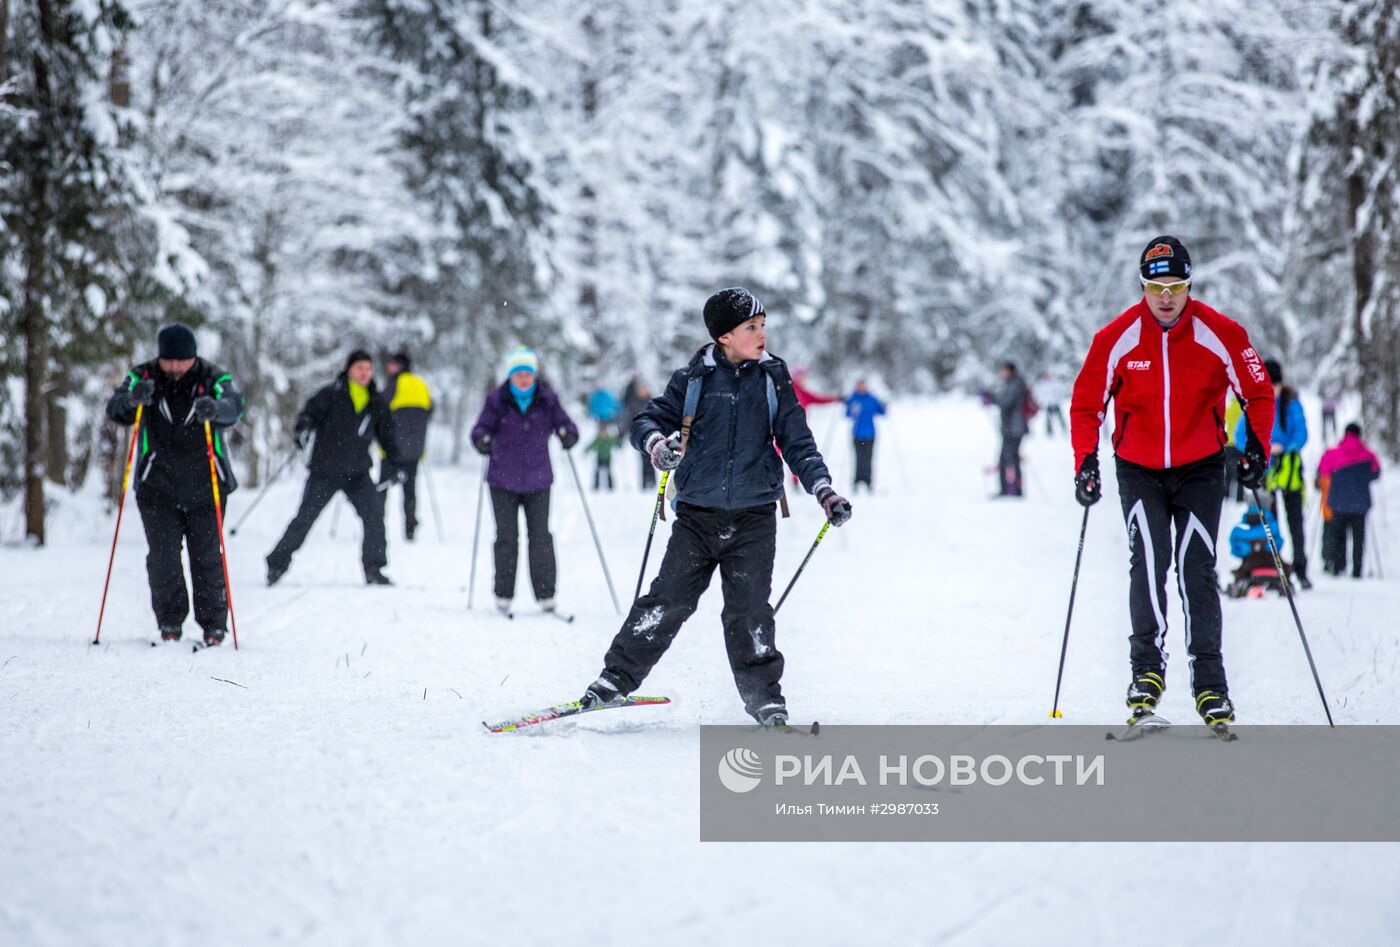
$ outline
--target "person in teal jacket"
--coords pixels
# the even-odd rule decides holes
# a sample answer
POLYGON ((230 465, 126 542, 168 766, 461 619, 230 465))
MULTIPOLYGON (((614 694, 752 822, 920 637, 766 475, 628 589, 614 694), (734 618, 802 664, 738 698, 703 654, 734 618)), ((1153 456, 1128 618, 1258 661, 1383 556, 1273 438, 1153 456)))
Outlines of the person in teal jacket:
MULTIPOLYGON (((1269 359, 1264 364, 1275 390, 1276 402, 1275 422, 1271 438, 1271 462, 1266 484, 1267 491, 1281 493, 1293 549, 1292 569, 1299 585, 1304 590, 1313 586, 1307 576, 1306 544, 1304 534, 1304 492, 1306 483, 1301 452, 1308 441, 1307 421, 1296 390, 1283 384, 1282 367, 1277 360, 1269 359)), ((1244 443, 1244 422, 1242 418, 1235 430, 1236 444, 1244 443)))

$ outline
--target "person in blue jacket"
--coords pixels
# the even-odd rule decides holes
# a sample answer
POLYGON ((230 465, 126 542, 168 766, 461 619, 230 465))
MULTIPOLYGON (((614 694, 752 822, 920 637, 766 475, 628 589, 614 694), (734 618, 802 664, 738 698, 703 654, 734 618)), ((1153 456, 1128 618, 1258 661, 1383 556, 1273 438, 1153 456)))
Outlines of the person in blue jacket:
MULTIPOLYGON (((1281 493, 1293 549, 1292 568, 1300 588, 1312 589, 1307 573, 1306 544, 1304 534, 1304 492, 1306 483, 1301 452, 1308 441, 1307 420, 1296 390, 1284 384, 1281 366, 1277 360, 1267 359, 1264 364, 1275 390, 1276 404, 1275 421, 1271 439, 1271 462, 1265 485, 1268 491, 1281 493)), ((1238 445, 1244 442, 1244 417, 1236 427, 1235 440, 1238 445)))
POLYGON ((853 422, 852 434, 856 460, 854 481, 852 486, 853 494, 856 487, 864 483, 868 491, 872 491, 873 459, 876 434, 875 418, 886 413, 886 405, 871 392, 864 378, 856 382, 853 393, 846 400, 845 413, 853 422))

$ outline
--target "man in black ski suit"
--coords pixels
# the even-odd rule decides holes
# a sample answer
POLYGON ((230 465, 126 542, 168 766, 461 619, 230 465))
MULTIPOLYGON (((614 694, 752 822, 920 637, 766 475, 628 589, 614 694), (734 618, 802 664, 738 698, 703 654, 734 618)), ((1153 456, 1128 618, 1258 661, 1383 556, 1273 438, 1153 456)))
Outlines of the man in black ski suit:
POLYGON ((382 570, 387 565, 383 502, 370 473, 371 463, 369 447, 377 439, 395 473, 395 481, 402 482, 404 475, 389 406, 374 385, 372 360, 368 353, 357 349, 348 356, 345 370, 309 400, 298 417, 295 428, 298 447, 312 443, 309 473, 300 507, 277 545, 266 558, 268 586, 276 583, 288 570, 292 556, 301 546, 317 518, 338 491, 344 493, 363 523, 362 562, 367 585, 392 585, 382 570))
POLYGON ((210 423, 221 500, 225 501, 237 486, 223 433, 242 417, 244 403, 229 374, 197 356, 195 334, 184 325, 174 324, 159 330, 157 359, 135 366, 115 389, 106 406, 107 417, 122 425, 134 424, 138 405, 143 406, 136 460, 132 468, 137 501, 148 542, 147 570, 153 608, 162 640, 179 641, 190 606, 181 559, 182 544, 188 545, 196 622, 202 627, 205 645, 216 646, 224 640, 228 607, 204 423, 210 423))

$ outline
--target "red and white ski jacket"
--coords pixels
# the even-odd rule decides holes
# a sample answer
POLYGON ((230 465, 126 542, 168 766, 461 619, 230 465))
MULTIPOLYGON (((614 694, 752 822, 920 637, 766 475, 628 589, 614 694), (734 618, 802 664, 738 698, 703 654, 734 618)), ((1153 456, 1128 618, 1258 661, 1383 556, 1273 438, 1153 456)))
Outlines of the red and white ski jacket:
POLYGON ((1115 418, 1112 442, 1117 457, 1156 470, 1193 463, 1221 450, 1228 441, 1223 422, 1228 388, 1234 391, 1244 407, 1251 429, 1266 441, 1274 424, 1274 393, 1262 361, 1241 325, 1195 299, 1190 300, 1177 323, 1165 332, 1141 299, 1097 333, 1074 385, 1070 410, 1070 427, 1076 470, 1087 455, 1096 451, 1108 401, 1112 400, 1115 418))

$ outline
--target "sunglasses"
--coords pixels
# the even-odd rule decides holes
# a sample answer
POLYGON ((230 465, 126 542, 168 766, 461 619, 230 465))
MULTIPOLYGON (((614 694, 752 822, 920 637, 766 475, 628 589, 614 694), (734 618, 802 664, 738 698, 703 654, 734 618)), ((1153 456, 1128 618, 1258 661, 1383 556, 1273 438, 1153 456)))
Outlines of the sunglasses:
POLYGON ((1191 284, 1190 279, 1166 283, 1147 279, 1140 276, 1140 282, 1147 294, 1153 296, 1178 296, 1187 292, 1191 284))

